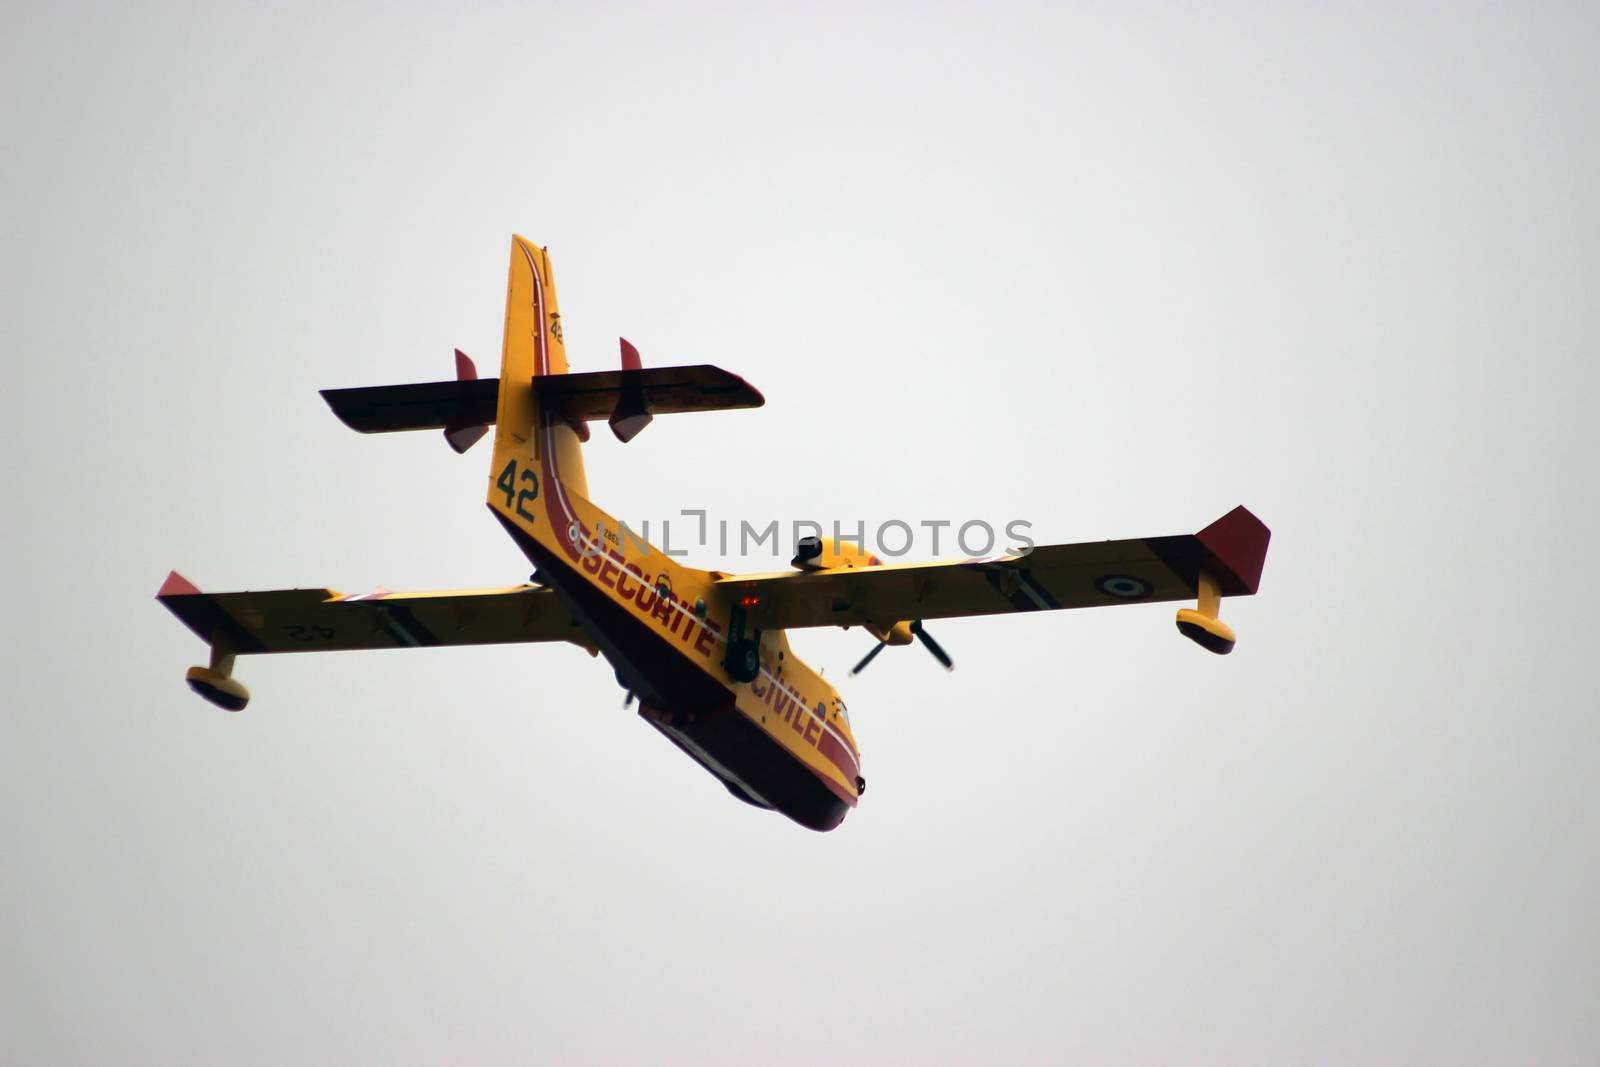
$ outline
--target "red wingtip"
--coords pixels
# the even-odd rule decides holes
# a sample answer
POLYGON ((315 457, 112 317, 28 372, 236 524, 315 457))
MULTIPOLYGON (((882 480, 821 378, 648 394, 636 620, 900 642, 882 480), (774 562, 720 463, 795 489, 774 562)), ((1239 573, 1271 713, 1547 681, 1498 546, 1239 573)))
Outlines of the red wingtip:
POLYGON ((457 378, 464 381, 477 380, 478 376, 475 365, 471 358, 457 348, 454 352, 457 378))
POLYGON ((200 590, 192 583, 174 569, 169 574, 158 592, 158 598, 170 596, 199 594, 200 590))
POLYGON ((623 370, 638 370, 642 368, 642 361, 638 350, 624 338, 619 338, 621 350, 621 362, 623 370))
POLYGON ((1200 532, 1196 537, 1216 561, 1229 570, 1248 594, 1254 594, 1258 589, 1270 538, 1270 530, 1255 516, 1243 506, 1239 506, 1200 532))

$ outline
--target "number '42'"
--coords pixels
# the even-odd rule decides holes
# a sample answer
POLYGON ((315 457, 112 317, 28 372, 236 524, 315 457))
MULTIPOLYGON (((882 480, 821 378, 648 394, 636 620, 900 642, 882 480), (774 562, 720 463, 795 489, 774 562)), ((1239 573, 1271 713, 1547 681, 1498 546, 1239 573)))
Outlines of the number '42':
POLYGON ((519 477, 517 460, 514 458, 508 461, 495 482, 496 487, 505 495, 505 506, 509 509, 514 508, 517 515, 530 521, 535 519, 534 514, 527 510, 526 505, 537 498, 539 488, 537 475, 531 468, 522 467, 519 477), (517 490, 518 481, 524 484, 522 489, 517 490))

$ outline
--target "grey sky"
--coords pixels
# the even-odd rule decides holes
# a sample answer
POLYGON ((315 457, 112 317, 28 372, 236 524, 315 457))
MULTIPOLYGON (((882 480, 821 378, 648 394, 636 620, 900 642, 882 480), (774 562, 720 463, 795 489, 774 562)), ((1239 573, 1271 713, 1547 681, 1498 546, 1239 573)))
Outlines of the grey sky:
POLYGON ((1600 1054, 1600 838, 1592 780, 1600 746, 1589 553, 1597 540, 1594 294, 1600 263, 1594 9, 1584 5, 907 7, 878 9, 302 6, 18 8, 1 43, 8 395, 0 762, 0 1059, 8 1063, 1593 1063, 1600 1054), (570 648, 487 649, 243 660, 252 708, 229 717, 192 698, 181 677, 203 648, 150 598, 171 566, 208 588, 512 585, 528 567, 483 507, 487 447, 455 458, 433 434, 362 439, 335 423, 316 388, 441 378, 455 345, 496 366, 510 233, 550 245, 574 367, 611 367, 622 333, 654 364, 711 361, 746 376, 769 397, 763 411, 662 418, 626 448, 600 433, 586 455, 593 496, 624 517, 704 506, 733 517, 1028 518, 1041 542, 1189 532, 1244 502, 1275 531, 1261 596, 1223 605, 1241 646, 1221 661, 1179 639, 1169 606, 941 623, 953 675, 916 650, 890 650, 857 680, 842 675, 870 643, 859 631, 795 636, 849 701, 871 790, 838 832, 819 836, 742 805, 623 707, 608 668, 570 648))

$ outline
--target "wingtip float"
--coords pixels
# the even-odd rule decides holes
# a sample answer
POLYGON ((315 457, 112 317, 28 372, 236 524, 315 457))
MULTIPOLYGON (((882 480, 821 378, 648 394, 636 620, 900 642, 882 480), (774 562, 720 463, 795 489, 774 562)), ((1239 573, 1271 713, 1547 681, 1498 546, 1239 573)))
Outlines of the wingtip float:
POLYGON ((856 671, 888 647, 919 643, 948 670, 954 661, 924 628, 930 619, 1192 599, 1177 615, 1178 631, 1211 653, 1230 653, 1237 637, 1219 617, 1222 599, 1256 593, 1271 533, 1242 506, 1196 534, 1039 547, 1024 555, 921 564, 887 564, 847 543, 803 538, 789 572, 735 576, 688 567, 640 539, 607 539, 589 532, 622 526, 589 498, 582 448, 591 421, 606 421, 619 441, 632 442, 658 415, 760 407, 763 396, 741 378, 714 366, 645 367, 636 348, 623 339, 618 370, 569 372, 549 253, 518 236, 512 244, 502 365, 498 378, 481 379, 471 358, 457 350, 453 381, 322 391, 333 413, 363 434, 438 429, 458 453, 494 431, 487 506, 533 565, 538 584, 497 589, 345 596, 327 588, 206 594, 174 570, 157 593, 161 602, 211 647, 209 664, 191 668, 185 678, 198 695, 233 712, 245 708, 250 694, 232 674, 237 655, 497 643, 562 642, 605 657, 642 716, 742 800, 820 831, 836 827, 865 791, 859 748, 839 692, 790 650, 788 629, 861 626, 878 641, 856 671))

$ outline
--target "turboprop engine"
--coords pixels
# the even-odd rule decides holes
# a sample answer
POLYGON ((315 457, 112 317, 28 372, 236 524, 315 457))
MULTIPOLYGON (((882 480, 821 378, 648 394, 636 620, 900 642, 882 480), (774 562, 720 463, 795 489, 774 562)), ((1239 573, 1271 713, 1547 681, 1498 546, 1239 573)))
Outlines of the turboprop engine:
MULTIPOLYGON (((798 541, 791 565, 800 570, 809 572, 881 566, 883 561, 855 544, 818 536, 807 536, 798 541)), ((920 621, 898 620, 887 623, 866 622, 862 626, 879 641, 849 673, 858 674, 887 646, 899 646, 918 641, 948 670, 953 670, 953 660, 925 629, 920 621)))
POLYGON ((860 545, 817 536, 806 536, 797 542, 795 555, 790 564, 801 571, 809 571, 876 566, 883 564, 879 558, 865 551, 860 545))

